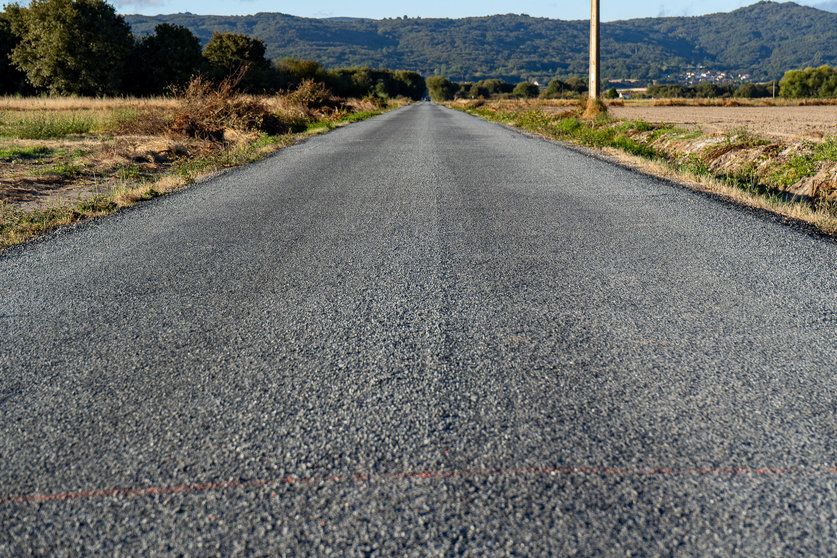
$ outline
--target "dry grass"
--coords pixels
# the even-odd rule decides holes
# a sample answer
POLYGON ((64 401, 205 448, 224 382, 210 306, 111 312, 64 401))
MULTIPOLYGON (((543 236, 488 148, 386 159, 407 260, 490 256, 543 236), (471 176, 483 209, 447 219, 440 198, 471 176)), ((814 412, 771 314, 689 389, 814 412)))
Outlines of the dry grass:
MULTIPOLYGON (((0 112, 0 248, 18 243, 60 226, 103 215, 187 185, 219 169, 253 161, 297 140, 380 113, 383 107, 369 101, 336 99, 318 84, 308 83, 288 94, 269 97, 238 94, 231 82, 215 87, 203 81, 194 82, 174 99, 114 99, 4 98, 6 112, 0 112)), ((402 104, 392 103, 390 109, 402 104)))
POLYGON ((585 107, 581 117, 585 119, 595 119, 607 115, 608 111, 607 107, 599 98, 588 98, 585 103, 585 107))
POLYGON ((110 111, 121 108, 146 109, 172 109, 178 104, 176 99, 167 97, 145 98, 119 97, 100 98, 78 97, 27 97, 1 96, 0 101, 0 111, 72 111, 83 110, 110 111))
MULTIPOLYGON (((652 124, 639 119, 619 120, 608 117, 582 121, 577 110, 560 112, 554 107, 533 108, 528 102, 517 105, 490 103, 470 111, 486 118, 517 126, 549 137, 573 142, 603 150, 645 172, 661 175, 689 186, 723 196, 738 203, 770 211, 782 216, 810 223, 826 234, 837 235, 837 137, 820 137, 818 142, 802 139, 781 142, 771 141, 752 133, 745 127, 737 127, 720 134, 708 134, 667 124, 652 124)), ((754 110, 754 106, 737 108, 719 108, 715 110, 754 110)))

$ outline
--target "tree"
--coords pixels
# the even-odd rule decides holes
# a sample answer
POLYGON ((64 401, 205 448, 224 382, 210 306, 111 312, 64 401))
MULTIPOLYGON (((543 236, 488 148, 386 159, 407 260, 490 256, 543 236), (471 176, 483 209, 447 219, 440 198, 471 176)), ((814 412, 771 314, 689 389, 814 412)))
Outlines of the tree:
POLYGON ((24 72, 28 81, 38 90, 56 94, 101 95, 118 93, 122 82, 125 62, 134 44, 129 26, 113 7, 102 0, 33 0, 28 8, 15 7, 19 16, 11 19, 12 31, 21 39, 10 55, 15 65, 24 72))
POLYGON ((450 81, 446 78, 442 76, 434 76, 427 78, 426 82, 430 97, 435 102, 452 100, 455 94, 458 89, 458 85, 450 81))
POLYGON ((742 83, 736 90, 733 97, 744 98, 762 98, 771 96, 771 92, 766 84, 742 83))
POLYGON ((268 64, 265 58, 265 46, 263 42, 257 39, 251 38, 244 34, 215 32, 205 47, 203 53, 204 58, 214 67, 220 69, 228 75, 236 71, 243 65, 248 64, 254 66, 264 66, 268 64))
POLYGON ((588 88, 588 81, 577 76, 573 76, 568 79, 566 83, 567 87, 574 92, 578 94, 586 93, 588 88))
POLYGON ((619 93, 615 87, 612 87, 607 91, 606 96, 609 99, 616 99, 619 97, 619 93))
POLYGON ((647 94, 654 98, 686 98, 694 96, 694 90, 688 87, 677 84, 655 84, 647 87, 647 94))
POLYGON ((414 71, 396 70, 393 75, 395 82, 395 96, 400 95, 415 100, 421 99, 427 89, 425 80, 422 75, 414 71))
POLYGON ((156 25, 154 34, 148 35, 138 41, 132 54, 126 72, 125 90, 135 94, 146 95, 162 95, 171 86, 183 86, 199 71, 203 59, 200 42, 186 27, 164 23, 156 25))
POLYGON ((514 85, 503 80, 499 79, 486 79, 478 82, 478 87, 485 90, 487 94, 486 96, 493 96, 508 93, 512 93, 514 89, 514 85))
POLYGON ((275 60, 273 65, 283 78, 283 87, 290 89, 294 88, 303 82, 304 80, 309 79, 321 82, 325 80, 325 72, 321 65, 317 62, 312 60, 302 60, 291 57, 286 57, 277 62, 275 60))
POLYGON ((543 98, 556 98, 562 96, 564 92, 569 90, 569 86, 559 79, 555 78, 548 83, 547 88, 539 95, 543 98))
POLYGON ((490 93, 487 87, 483 86, 481 81, 471 85, 470 89, 467 92, 467 97, 473 99, 490 97, 490 93))
POLYGON ((247 70, 240 83, 240 88, 253 92, 257 92, 275 88, 279 77, 277 71, 271 67, 265 56, 265 46, 263 42, 243 34, 215 32, 203 50, 203 56, 209 65, 212 77, 218 80, 228 77, 246 67, 247 70))
POLYGON ((780 95, 784 97, 798 98, 803 97, 832 97, 837 96, 837 68, 833 69, 826 65, 815 68, 807 68, 803 70, 789 70, 780 81, 780 95))
POLYGON ((533 83, 527 82, 521 82, 514 87, 513 94, 514 96, 520 98, 531 98, 536 97, 539 93, 539 87, 533 83))
POLYGON ((0 12, 0 94, 11 94, 25 92, 28 88, 25 75, 15 67, 10 59, 10 55, 19 42, 19 37, 12 30, 12 19, 19 13, 19 7, 15 6, 11 6, 3 12, 0 12))

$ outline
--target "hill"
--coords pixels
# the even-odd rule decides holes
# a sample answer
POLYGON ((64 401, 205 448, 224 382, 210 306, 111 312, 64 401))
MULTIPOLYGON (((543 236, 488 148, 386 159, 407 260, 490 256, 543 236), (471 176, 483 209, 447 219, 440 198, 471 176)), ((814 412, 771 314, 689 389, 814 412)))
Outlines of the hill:
MULTIPOLYGON (((125 16, 136 34, 150 33, 158 22, 175 23, 189 28, 204 43, 215 31, 244 33, 264 40, 269 58, 293 57, 320 60, 326 67, 365 66, 415 70, 427 75, 439 73, 460 81, 497 77, 513 80, 529 78, 542 79, 587 73, 588 22, 547 19, 512 14, 459 19, 311 19, 276 13, 262 13, 246 16, 206 16, 184 13, 154 16, 125 16)), ((648 18, 602 23, 602 71, 605 78, 661 79, 699 65, 716 71, 750 75, 753 79, 764 80, 781 77, 787 69, 826 64, 837 65, 837 14, 795 4, 763 1, 734 11, 695 17, 648 18)))

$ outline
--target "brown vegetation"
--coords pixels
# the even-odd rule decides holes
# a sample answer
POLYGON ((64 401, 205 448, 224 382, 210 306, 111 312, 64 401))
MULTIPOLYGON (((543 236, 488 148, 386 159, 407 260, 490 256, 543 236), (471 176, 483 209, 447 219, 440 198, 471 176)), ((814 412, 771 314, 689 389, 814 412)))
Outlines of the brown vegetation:
POLYGON ((254 131, 274 135, 288 132, 290 127, 270 111, 263 100, 255 96, 242 94, 237 91, 236 87, 244 73, 240 73, 232 78, 226 78, 217 85, 201 77, 194 78, 184 90, 177 95, 180 102, 170 127, 173 134, 217 142, 225 140, 225 130, 254 131))

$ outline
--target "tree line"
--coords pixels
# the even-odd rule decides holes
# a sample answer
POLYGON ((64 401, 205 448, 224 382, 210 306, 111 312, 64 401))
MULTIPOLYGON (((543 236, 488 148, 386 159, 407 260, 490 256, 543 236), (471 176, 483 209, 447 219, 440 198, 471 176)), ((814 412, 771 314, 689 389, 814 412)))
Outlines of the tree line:
MULTIPOLYGON (((719 84, 713 83, 702 83, 695 85, 669 84, 655 84, 648 87, 644 96, 658 98, 763 98, 779 96, 789 98, 822 98, 837 97, 837 69, 826 65, 816 68, 797 69, 788 71, 781 80, 762 83, 719 84)), ((433 101, 448 101, 456 99, 497 98, 532 98, 537 97, 549 99, 560 98, 581 98, 587 94, 587 81, 576 76, 566 80, 552 79, 543 91, 532 82, 521 82, 516 85, 500 79, 489 79, 476 82, 456 82, 442 76, 433 76, 426 80, 429 93, 433 101)), ((618 92, 614 87, 604 94, 610 98, 618 98, 618 92)))
POLYGON ((778 83, 774 81, 762 84, 755 83, 727 84, 703 83, 691 86, 676 84, 659 84, 651 85, 647 88, 646 95, 650 97, 661 98, 730 98, 734 97, 741 98, 765 98, 780 94, 778 83))
POLYGON ((720 97, 763 98, 777 96, 788 98, 830 98, 837 97, 837 68, 824 65, 816 68, 796 69, 786 72, 781 80, 764 83, 724 84, 705 83, 691 86, 675 84, 660 84, 652 85, 647 88, 647 96, 662 98, 711 98, 720 97))
POLYGON ((416 72, 361 67, 326 70, 317 62, 292 58, 270 61, 265 57, 266 47, 262 41, 241 33, 215 32, 203 48, 197 37, 184 26, 167 23, 156 24, 153 32, 136 38, 125 20, 105 0, 33 0, 28 7, 10 3, 0 14, 0 94, 40 94, 97 96, 108 95, 154 96, 167 94, 183 86, 196 74, 217 81, 236 73, 242 72, 240 88, 251 93, 266 93, 292 89, 308 78, 323 83, 336 95, 348 97, 405 97, 419 100, 426 91, 424 78, 416 72))
POLYGON ((426 79, 427 89, 432 100, 439 102, 460 99, 495 98, 533 98, 537 97, 546 99, 563 98, 573 99, 582 97, 587 91, 587 82, 581 78, 576 76, 569 78, 565 81, 556 78, 550 81, 547 87, 543 90, 536 84, 528 81, 524 81, 514 84, 501 79, 488 79, 475 82, 454 82, 443 76, 433 76, 426 79))

